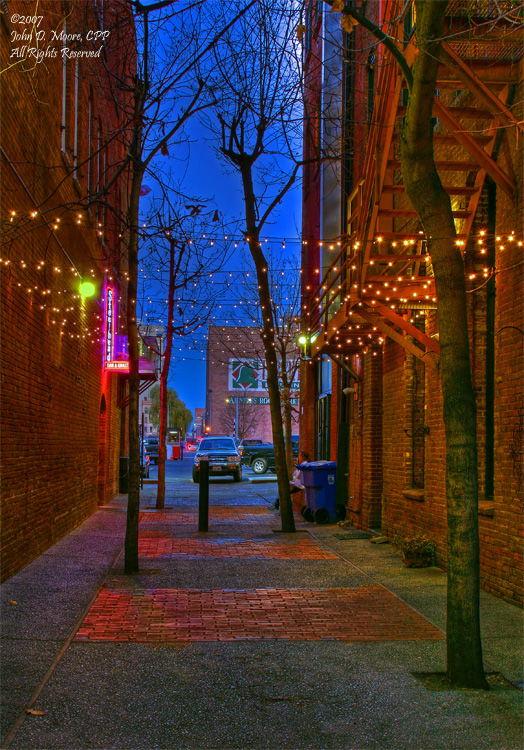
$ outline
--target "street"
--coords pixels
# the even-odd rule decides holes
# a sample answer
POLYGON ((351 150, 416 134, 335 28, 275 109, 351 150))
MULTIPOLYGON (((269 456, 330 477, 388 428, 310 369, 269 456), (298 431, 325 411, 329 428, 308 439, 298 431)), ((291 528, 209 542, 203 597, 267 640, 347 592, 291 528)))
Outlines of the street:
MULTIPOLYGON (((198 485, 193 485, 192 476, 192 470, 195 452, 185 450, 183 460, 170 460, 166 461, 166 482, 170 483, 181 484, 189 483, 195 487, 198 496, 198 485)), ((270 472, 263 475, 256 476, 250 467, 242 466, 242 484, 244 485, 254 478, 258 479, 257 486, 267 485, 274 488, 276 498, 276 475, 270 472), (262 476, 262 481, 260 481, 260 476, 262 476)), ((233 478, 229 476, 222 477, 210 475, 210 486, 219 485, 235 485, 233 478)), ((158 476, 158 466, 150 464, 149 480, 157 480, 158 476)))

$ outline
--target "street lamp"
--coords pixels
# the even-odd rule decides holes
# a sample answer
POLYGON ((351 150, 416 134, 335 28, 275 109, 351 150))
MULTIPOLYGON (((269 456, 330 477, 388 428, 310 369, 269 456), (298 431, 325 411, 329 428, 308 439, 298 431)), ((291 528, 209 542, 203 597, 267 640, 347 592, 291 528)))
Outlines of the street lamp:
POLYGON ((226 398, 226 403, 235 403, 236 405, 235 431, 235 438, 238 439, 238 430, 239 408, 239 397, 237 396, 236 395, 235 399, 231 398, 226 398))
POLYGON ((298 338, 298 346, 300 358, 303 360, 311 359, 311 340, 310 336, 305 334, 301 334, 298 338))

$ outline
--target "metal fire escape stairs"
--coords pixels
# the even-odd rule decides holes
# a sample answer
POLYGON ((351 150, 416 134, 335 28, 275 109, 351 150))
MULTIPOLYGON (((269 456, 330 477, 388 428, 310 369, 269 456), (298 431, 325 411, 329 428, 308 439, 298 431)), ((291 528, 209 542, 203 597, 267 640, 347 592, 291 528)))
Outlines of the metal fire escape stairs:
MULTIPOLYGON (((307 322, 311 338, 311 357, 323 353, 338 357, 380 346, 386 335, 430 366, 438 367, 439 344, 411 321, 417 312, 437 308, 430 256, 426 254, 425 236, 417 216, 405 193, 399 157, 399 135, 405 111, 402 76, 390 53, 385 51, 382 57, 362 177, 347 202, 347 231, 342 248, 313 297, 307 322)), ((457 242, 464 251, 470 247, 475 217, 486 176, 490 176, 500 190, 512 197, 516 188, 512 177, 505 173, 494 157, 498 133, 506 127, 523 129, 508 107, 508 97, 516 66, 505 60, 492 59, 490 67, 479 57, 478 44, 472 48, 467 40, 454 42, 452 37, 442 44, 437 91, 433 108, 435 161, 444 186, 451 198, 457 233, 457 242)), ((411 64, 417 51, 410 41, 403 52, 411 64)), ((489 53, 497 56, 497 39, 495 35, 489 53)), ((399 22, 392 36, 402 38, 399 22)))

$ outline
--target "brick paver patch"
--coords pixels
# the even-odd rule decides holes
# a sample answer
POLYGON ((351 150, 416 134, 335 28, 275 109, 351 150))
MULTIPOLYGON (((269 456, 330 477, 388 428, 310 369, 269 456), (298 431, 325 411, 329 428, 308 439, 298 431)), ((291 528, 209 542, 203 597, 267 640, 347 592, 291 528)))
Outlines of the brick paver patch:
POLYGON ((318 560, 337 559, 335 555, 325 552, 311 540, 306 538, 297 542, 285 543, 274 541, 262 541, 250 539, 231 539, 220 541, 211 541, 199 539, 177 539, 164 534, 152 532, 141 532, 138 544, 139 557, 156 558, 165 556, 180 557, 247 558, 298 559, 318 560))
MULTIPOLYGON (((262 521, 274 521, 275 517, 268 512, 268 506, 251 506, 209 506, 209 523, 259 523, 262 521)), ((160 523, 172 523, 176 525, 194 524, 198 522, 198 511, 193 512, 169 513, 156 512, 144 513, 141 523, 148 526, 160 523)))
POLYGON ((346 642, 373 641, 442 640, 443 634, 407 605, 380 585, 373 584, 355 589, 335 588, 318 590, 288 589, 224 590, 143 589, 139 591, 102 589, 76 635, 76 641, 103 640, 121 642, 159 642, 222 641, 276 639, 295 641, 341 640, 346 642))

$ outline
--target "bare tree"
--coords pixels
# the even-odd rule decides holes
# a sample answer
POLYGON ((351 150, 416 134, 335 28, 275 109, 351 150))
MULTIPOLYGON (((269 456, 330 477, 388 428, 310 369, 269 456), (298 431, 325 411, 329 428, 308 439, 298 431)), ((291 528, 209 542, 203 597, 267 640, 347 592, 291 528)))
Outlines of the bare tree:
POLYGON ((272 307, 267 261, 260 240, 261 230, 295 181, 301 165, 295 154, 299 149, 295 130, 301 123, 300 95, 301 91, 300 56, 296 49, 298 20, 293 2, 274 2, 259 0, 234 31, 222 40, 215 53, 215 70, 211 80, 216 100, 215 109, 219 123, 218 127, 208 120, 209 127, 217 134, 219 155, 238 172, 242 185, 246 239, 256 269, 259 303, 263 319, 262 336, 265 358, 283 531, 295 531, 285 454, 278 369, 278 355, 275 338, 275 319, 272 307))
MULTIPOLYGON (((127 159, 131 165, 130 198, 126 219, 128 230, 128 310, 127 323, 130 370, 128 423, 130 450, 129 488, 125 548, 125 573, 138 572, 138 531, 140 468, 138 424, 139 386, 139 355, 136 302, 137 298, 140 230, 140 197, 145 174, 154 179, 156 159, 159 155, 167 156, 169 143, 181 132, 186 122, 202 105, 201 98, 205 82, 195 74, 196 65, 213 49, 223 34, 238 21, 253 4, 254 0, 242 8, 217 32, 209 30, 217 28, 208 24, 204 33, 197 33, 201 28, 194 18, 194 7, 191 2, 180 10, 171 8, 175 0, 163 0, 146 6, 137 0, 131 3, 135 12, 135 25, 138 32, 140 53, 132 89, 134 105, 130 118, 129 147, 127 159)), ((129 81, 119 83, 129 88, 129 81)))
POLYGON ((207 281, 210 275, 217 271, 227 259, 227 252, 217 256, 205 241, 201 240, 200 211, 195 211, 193 206, 185 206, 186 214, 164 222, 161 209, 156 210, 153 222, 147 222, 142 232, 146 257, 142 264, 147 272, 147 301, 143 292, 142 307, 143 316, 150 318, 154 315, 159 320, 165 319, 165 349, 156 353, 162 360, 160 379, 160 413, 157 509, 163 509, 165 502, 165 474, 168 400, 168 384, 174 338, 183 339, 193 334, 204 326, 213 311, 215 291, 207 281))
MULTIPOLYGON (((277 360, 280 401, 285 438, 286 461, 289 474, 293 472, 292 434, 293 426, 298 420, 298 413, 294 406, 299 394, 298 382, 300 359, 297 353, 297 339, 299 332, 300 298, 300 272, 298 266, 299 261, 292 256, 280 255, 274 250, 266 251, 268 284, 270 292, 270 301, 274 324, 274 341, 277 360)), ((259 301, 259 293, 256 275, 252 275, 252 263, 246 262, 242 270, 235 275, 229 284, 238 304, 237 313, 243 315, 235 329, 224 327, 224 334, 220 339, 223 355, 220 361, 226 366, 231 358, 243 357, 247 359, 258 360, 263 354, 264 321, 259 301)), ((285 252, 285 242, 280 251, 285 252)))
POLYGON ((238 437, 241 440, 248 437, 255 431, 260 422, 260 413, 258 405, 252 403, 252 399, 247 396, 236 396, 238 403, 233 399, 227 399, 225 405, 220 409, 219 420, 221 425, 225 432, 238 437))

